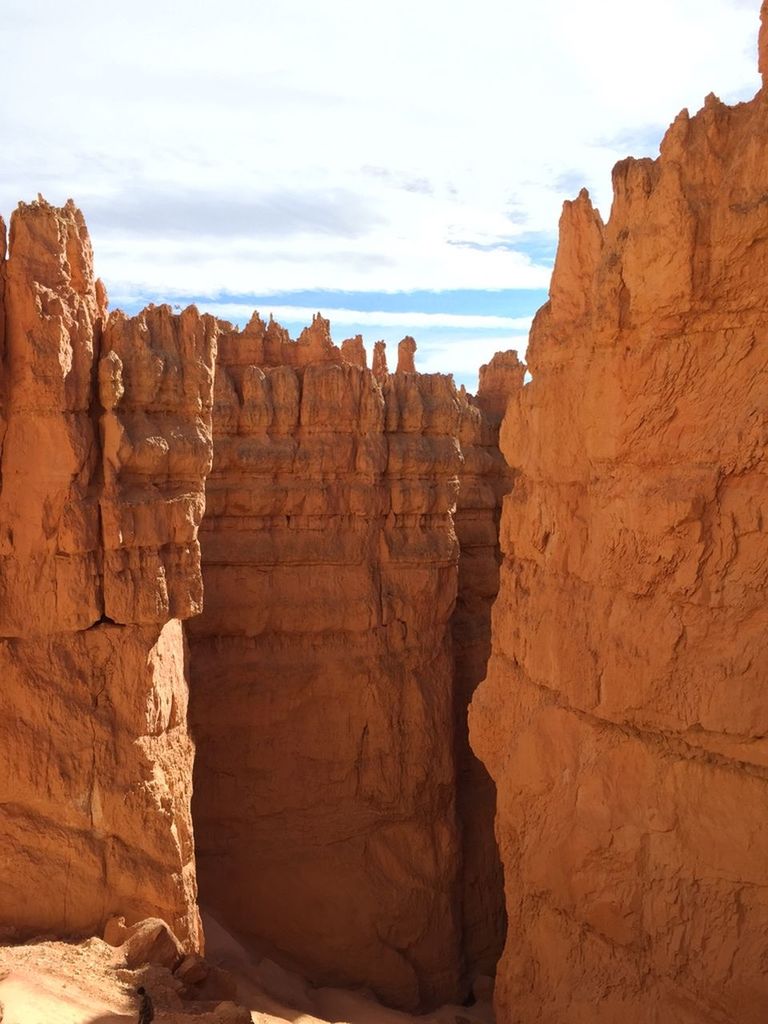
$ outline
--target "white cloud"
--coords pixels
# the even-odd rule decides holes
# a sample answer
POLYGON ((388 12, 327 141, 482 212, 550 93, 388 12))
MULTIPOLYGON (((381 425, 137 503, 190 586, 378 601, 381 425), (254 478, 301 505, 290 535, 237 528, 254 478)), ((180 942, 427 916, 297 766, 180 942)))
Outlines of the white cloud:
MULTIPOLYGON (((414 312, 368 311, 331 307, 320 308, 285 305, 265 308, 259 312, 264 317, 271 313, 277 321, 289 324, 308 324, 318 311, 336 326, 375 326, 389 328, 453 328, 497 330, 502 329, 521 330, 530 328, 532 318, 528 317, 414 312)), ((200 310, 239 323, 247 321, 253 312, 253 305, 244 303, 202 301, 197 304, 200 310)))
POLYGON ((4 146, 0 199, 4 211, 41 190, 55 202, 72 195, 91 219, 98 269, 112 292, 190 295, 315 289, 383 291, 422 289, 546 287, 549 271, 516 246, 529 233, 554 232, 562 201, 586 183, 606 215, 610 202, 610 166, 630 152, 652 153, 663 128, 685 104, 695 110, 711 89, 728 99, 748 97, 758 87, 755 52, 759 5, 732 0, 647 0, 640 6, 619 0, 551 0, 536 6, 497 0, 393 0, 377 5, 347 0, 235 0, 136 0, 125 6, 90 0, 4 0, 0 51, 6 87, 0 94, 0 131, 4 146))
POLYGON ((440 237, 429 232, 405 238, 392 238, 384 227, 358 239, 313 234, 294 234, 288 237, 203 239, 151 239, 111 233, 95 240, 98 272, 105 277, 111 294, 123 296, 162 293, 193 297, 225 291, 235 294, 268 294, 289 290, 373 291, 388 292, 419 289, 441 290, 460 289, 547 288, 550 274, 548 267, 534 265, 526 255, 504 248, 482 251, 445 243, 440 237))
POLYGON ((528 340, 527 334, 511 334, 502 338, 477 336, 459 339, 444 337, 439 339, 425 350, 416 349, 416 368, 423 372, 452 372, 458 384, 463 383, 471 393, 476 391, 478 367, 489 361, 495 353, 512 349, 518 352, 521 359, 524 355, 528 340))

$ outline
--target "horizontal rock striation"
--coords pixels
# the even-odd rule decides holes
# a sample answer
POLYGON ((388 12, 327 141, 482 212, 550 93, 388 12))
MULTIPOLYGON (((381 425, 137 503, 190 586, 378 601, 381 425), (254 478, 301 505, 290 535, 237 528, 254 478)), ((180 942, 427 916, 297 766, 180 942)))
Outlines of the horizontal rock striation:
MULTIPOLYGON (((465 966, 462 944, 462 833, 456 810, 456 738, 451 627, 456 596, 459 550, 453 517, 462 475, 469 464, 474 487, 467 499, 462 527, 476 554, 472 599, 486 613, 495 586, 480 564, 487 555, 496 571, 494 519, 506 478, 491 427, 446 376, 413 373, 413 339, 401 344, 398 373, 388 375, 383 347, 377 343, 374 372, 367 370, 361 338, 333 347, 326 322, 318 317, 294 344, 277 325, 254 318, 244 331, 223 332, 220 342, 214 414, 215 455, 201 535, 206 599, 204 614, 189 623, 192 656, 192 726, 197 745, 194 809, 202 899, 232 927, 265 941, 302 965, 317 981, 368 985, 391 1003, 409 1007, 434 1005, 458 995, 465 966)), ((468 640, 463 693, 482 675, 483 640, 468 640)), ((478 948, 497 943, 498 920, 482 923, 482 908, 475 912, 478 948)), ((499 872, 487 845, 474 874, 499 872)), ((487 807, 480 831, 491 833, 492 812, 487 807)))
POLYGON ((502 431, 502 449, 517 478, 503 511, 501 588, 493 619, 493 650, 488 676, 471 706, 472 742, 498 784, 497 832, 505 869, 509 931, 497 985, 497 1015, 503 1022, 758 1024, 768 1009, 764 940, 768 929, 768 702, 764 688, 768 671, 768 540, 766 533, 768 410, 768 315, 766 311, 768 104, 764 93, 730 109, 711 95, 695 118, 682 113, 667 132, 658 160, 627 160, 615 166, 612 216, 605 227, 585 192, 565 206, 549 301, 535 318, 528 354, 533 380, 510 405, 502 431))
POLYGON ((201 584, 197 530, 204 508, 204 478, 211 460, 211 409, 217 323, 191 309, 176 318, 167 307, 151 308, 133 319, 107 313, 105 292, 93 275, 91 247, 82 216, 71 202, 59 210, 42 201, 20 206, 10 222, 10 258, 2 263, 4 303, 0 357, 0 783, 0 921, 15 933, 93 934, 116 912, 135 920, 150 914, 163 916, 190 949, 200 943, 190 806, 193 749, 186 729, 187 657, 180 619, 200 610, 201 584))

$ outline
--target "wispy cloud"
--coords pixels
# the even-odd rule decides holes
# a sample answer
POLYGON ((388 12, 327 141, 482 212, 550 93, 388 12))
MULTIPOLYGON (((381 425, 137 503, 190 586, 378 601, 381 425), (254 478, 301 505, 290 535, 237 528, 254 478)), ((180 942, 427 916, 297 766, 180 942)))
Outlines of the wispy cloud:
POLYGON ((359 238, 344 238, 306 231, 289 236, 217 239, 213 245, 209 238, 145 237, 134 233, 114 234, 93 230, 98 273, 107 280, 108 290, 125 301, 138 294, 193 296, 217 294, 222 292, 271 294, 289 290, 371 291, 373 285, 380 292, 465 289, 486 290, 518 288, 545 289, 551 272, 546 264, 538 264, 525 253, 503 247, 482 251, 447 244, 438 233, 421 235, 412 225, 406 237, 392 238, 385 227, 359 238))
MULTIPOLYGON (((260 310, 262 316, 273 315, 276 320, 288 324, 307 324, 318 311, 335 325, 340 326, 358 325, 402 328, 406 330, 420 328, 442 328, 504 330, 520 331, 530 329, 532 317, 510 317, 487 315, 414 312, 375 311, 332 307, 315 307, 282 305, 271 305, 260 310)), ((197 305, 200 310, 237 322, 248 321, 255 308, 246 303, 222 302, 198 300, 197 305)))
POLYGON ((155 234, 165 238, 219 239, 288 238, 298 234, 331 236, 342 239, 360 238, 382 223, 383 218, 369 198, 349 189, 330 187, 326 189, 273 188, 260 193, 241 195, 222 194, 212 189, 194 189, 157 185, 152 188, 145 186, 121 190, 111 195, 91 197, 82 203, 91 230, 111 236, 132 235, 146 236, 149 225, 155 234))
MULTIPOLYGON (((757 0, 644 0, 643 9, 604 0, 551 0, 537 6, 478 0, 473 5, 406 0, 371 6, 355 0, 218 0, 214 14, 206 4, 136 0, 129 6, 102 5, 97 14, 92 0, 36 0, 4 0, 0 60, 8 88, 0 92, 0 136, 5 142, 0 178, 0 212, 42 191, 55 203, 72 196, 84 209, 92 231, 97 268, 111 292, 128 301, 140 296, 188 298, 320 290, 368 293, 537 290, 547 289, 561 203, 586 184, 605 215, 610 210, 610 166, 638 145, 645 156, 680 108, 697 109, 710 89, 728 99, 749 97, 760 85, 756 69, 757 0)), ((408 331, 420 325, 410 313, 408 323, 388 325, 408 331)), ((433 324, 421 330, 475 330, 433 324)))

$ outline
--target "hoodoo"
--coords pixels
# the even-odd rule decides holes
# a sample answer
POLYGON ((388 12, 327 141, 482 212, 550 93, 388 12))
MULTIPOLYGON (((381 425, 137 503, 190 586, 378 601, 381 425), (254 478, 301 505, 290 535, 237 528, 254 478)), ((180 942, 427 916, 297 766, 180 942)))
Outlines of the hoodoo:
POLYGON ((504 866, 509 931, 496 985, 499 1021, 550 1024, 763 1021, 768 1003, 764 958, 768 919, 768 698, 768 541, 766 527, 768 412, 768 314, 764 295, 768 252, 768 97, 763 91, 753 101, 728 108, 712 95, 694 118, 683 112, 668 130, 658 160, 626 160, 615 167, 611 217, 605 227, 585 192, 564 208, 549 301, 535 318, 528 355, 533 380, 512 400, 502 428, 502 449, 516 478, 503 510, 501 591, 493 613, 493 651, 488 674, 471 707, 471 741, 498 784, 497 834, 504 866))
POLYGON ((151 308, 134 319, 106 313, 104 290, 93 277, 91 248, 81 213, 71 204, 59 210, 42 201, 20 206, 10 222, 10 258, 4 265, 4 349, 0 363, 0 710, 0 848, 0 924, 13 936, 99 934, 110 914, 163 917, 189 949, 200 944, 190 800, 193 752, 187 730, 187 653, 180 620, 199 611, 202 597, 197 529, 203 512, 203 484, 211 459, 210 423, 217 323, 192 309, 173 317, 168 307, 151 308))

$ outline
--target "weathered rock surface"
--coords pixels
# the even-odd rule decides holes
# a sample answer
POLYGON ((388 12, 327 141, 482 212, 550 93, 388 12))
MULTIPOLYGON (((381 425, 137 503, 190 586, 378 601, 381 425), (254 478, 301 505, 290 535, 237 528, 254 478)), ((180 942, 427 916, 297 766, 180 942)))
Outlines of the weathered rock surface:
POLYGON ((152 915, 163 917, 190 949, 199 942, 190 804, 193 749, 186 728, 187 680, 186 648, 179 619, 199 610, 201 586, 196 532, 203 510, 203 483, 211 456, 210 422, 216 323, 192 309, 175 318, 168 307, 150 309, 132 321, 117 313, 106 319, 106 298, 93 274, 91 250, 82 216, 72 203, 59 210, 41 201, 19 207, 11 222, 9 259, 3 264, 5 344, 0 365, 0 809, 0 919, 21 935, 46 931, 61 935, 100 933, 107 919, 118 912, 131 921, 152 915))
POLYGON ((17 636, 87 628, 101 615, 98 492, 92 485, 99 463, 94 419, 92 370, 105 312, 104 296, 94 279, 90 246, 82 215, 72 205, 59 212, 43 202, 20 206, 10 222, 10 258, 5 264, 5 347, 0 385, 2 397, 2 476, 0 480, 0 636, 17 636))
POLYGON ((186 729, 187 686, 181 625, 175 620, 162 627, 126 627, 104 624, 76 633, 0 641, 0 671, 4 683, 0 695, 0 836, 3 852, 3 871, 0 880, 0 920, 15 927, 19 933, 90 934, 100 931, 106 918, 118 912, 133 920, 160 913, 181 937, 189 939, 197 935, 196 892, 190 816, 192 749, 186 729))
POLYGON ((386 356, 386 346, 384 341, 377 341, 374 346, 374 350, 372 364, 372 371, 375 378, 380 384, 383 384, 388 374, 388 368, 386 356))
POLYGON ((341 351, 342 359, 346 362, 358 366, 364 370, 367 366, 367 357, 362 336, 357 334, 354 338, 343 341, 341 347, 341 351))
POLYGON ((411 336, 407 336, 398 344, 398 354, 397 373, 412 373, 416 372, 415 362, 416 342, 411 336))
POLYGON ((518 477, 503 510, 501 591, 493 615, 493 652, 487 681, 477 690, 471 714, 473 744, 498 784, 497 831, 505 870, 509 935, 496 986, 497 1018, 506 1022, 756 1024, 768 1013, 765 955, 768 926, 768 733, 767 478, 768 404, 768 316, 764 297, 768 256, 768 101, 763 95, 729 109, 711 95, 695 118, 682 113, 667 132, 658 160, 626 160, 614 169, 614 205, 605 227, 585 192, 565 206, 549 301, 535 319, 529 354, 533 380, 510 405, 502 431, 502 449, 518 477))
POLYGON ((100 501, 104 555, 104 606, 106 615, 119 623, 153 623, 198 614, 202 607, 202 584, 197 533, 204 511, 204 483, 212 459, 211 414, 215 344, 218 328, 212 316, 200 316, 193 306, 174 316, 168 306, 150 307, 131 319, 119 312, 111 314, 105 328, 99 370, 103 456, 103 483, 100 501))
MULTIPOLYGON (((192 720, 197 749, 194 811, 202 898, 233 928, 260 937, 300 962, 316 981, 368 985, 390 1002, 404 1006, 435 1005, 458 994, 464 970, 462 934, 461 830, 456 811, 456 739, 451 631, 460 554, 452 515, 467 457, 473 489, 466 499, 463 529, 475 547, 471 597, 486 613, 496 585, 481 564, 486 555, 496 573, 494 519, 505 480, 500 456, 491 454, 493 429, 444 376, 413 373, 413 339, 401 349, 400 372, 387 375, 384 348, 377 342, 372 373, 357 338, 336 350, 320 317, 309 329, 313 342, 288 343, 278 325, 254 319, 243 332, 224 333, 220 341, 214 416, 215 456, 201 533, 206 597, 204 614, 189 623, 193 659, 192 720), (462 430, 467 438, 469 457, 461 452, 462 430)), ((469 642, 461 677, 464 692, 478 681, 484 637, 469 642)), ((482 931, 482 908, 472 926, 482 931)))
POLYGON ((183 950, 175 936, 162 919, 149 918, 138 923, 132 928, 120 947, 128 969, 134 970, 146 964, 156 964, 172 970, 180 964, 184 958, 183 950))

